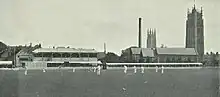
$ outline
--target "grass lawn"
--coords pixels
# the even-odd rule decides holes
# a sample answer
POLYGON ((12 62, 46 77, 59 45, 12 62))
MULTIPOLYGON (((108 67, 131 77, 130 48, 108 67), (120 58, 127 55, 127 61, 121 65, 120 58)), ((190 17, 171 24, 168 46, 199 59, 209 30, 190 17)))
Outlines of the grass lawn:
POLYGON ((0 97, 219 97, 217 93, 218 93, 219 78, 219 69, 183 69, 179 70, 175 69, 169 70, 165 70, 163 74, 160 73, 160 69, 157 73, 154 69, 145 70, 144 74, 140 73, 140 69, 136 71, 138 72, 134 74, 133 70, 128 70, 126 74, 121 69, 115 70, 116 69, 102 70, 101 75, 97 75, 97 73, 92 71, 84 70, 77 70, 76 68, 76 72, 72 72, 72 70, 47 70, 46 72, 42 72, 42 70, 29 70, 27 75, 24 75, 24 70, 15 71, 9 70, 0 70, 0 97))

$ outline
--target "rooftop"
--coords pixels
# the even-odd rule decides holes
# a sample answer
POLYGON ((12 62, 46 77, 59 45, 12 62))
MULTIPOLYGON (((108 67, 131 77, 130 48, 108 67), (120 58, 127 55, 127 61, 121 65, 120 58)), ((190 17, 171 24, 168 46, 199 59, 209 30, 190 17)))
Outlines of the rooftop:
POLYGON ((158 48, 156 49, 158 54, 174 55, 198 55, 194 48, 158 48))
POLYGON ((80 52, 89 53, 94 53, 98 52, 94 49, 88 49, 76 48, 78 49, 74 48, 41 48, 37 49, 33 51, 34 53, 45 52, 61 52, 65 53, 63 52, 68 53, 80 52))
POLYGON ((154 51, 150 48, 142 48, 141 50, 143 57, 154 57, 154 51))
POLYGON ((141 52, 141 48, 131 48, 131 53, 134 54, 140 54, 141 52))

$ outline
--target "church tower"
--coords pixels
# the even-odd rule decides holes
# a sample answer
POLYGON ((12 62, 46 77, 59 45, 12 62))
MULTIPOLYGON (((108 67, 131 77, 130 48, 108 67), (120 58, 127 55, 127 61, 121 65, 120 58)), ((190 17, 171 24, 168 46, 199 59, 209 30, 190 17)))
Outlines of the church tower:
POLYGON ((192 11, 189 11, 189 8, 187 13, 186 28, 186 38, 185 43, 186 41, 185 46, 187 48, 196 48, 194 49, 198 52, 199 56, 199 61, 201 62, 202 58, 203 60, 204 50, 204 27, 203 12, 202 7, 200 11, 196 9, 196 7, 194 4, 194 8, 193 6, 192 11))
POLYGON ((147 48, 156 48, 156 30, 154 29, 148 29, 147 32, 147 48))

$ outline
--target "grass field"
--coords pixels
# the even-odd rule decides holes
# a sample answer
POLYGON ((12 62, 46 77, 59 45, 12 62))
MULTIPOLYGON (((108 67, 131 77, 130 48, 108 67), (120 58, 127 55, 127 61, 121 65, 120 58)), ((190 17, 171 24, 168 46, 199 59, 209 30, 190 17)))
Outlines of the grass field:
POLYGON ((133 70, 128 70, 126 74, 122 70, 118 69, 101 70, 101 75, 97 75, 97 73, 83 69, 72 72, 72 70, 47 70, 46 72, 42 72, 42 70, 29 70, 27 75, 24 75, 24 70, 15 71, 9 70, 0 70, 0 97, 219 97, 218 93, 219 77, 219 69, 212 69, 179 69, 165 70, 163 74, 160 73, 160 69, 157 73, 154 69, 147 70, 142 74, 139 69, 134 75, 133 70))

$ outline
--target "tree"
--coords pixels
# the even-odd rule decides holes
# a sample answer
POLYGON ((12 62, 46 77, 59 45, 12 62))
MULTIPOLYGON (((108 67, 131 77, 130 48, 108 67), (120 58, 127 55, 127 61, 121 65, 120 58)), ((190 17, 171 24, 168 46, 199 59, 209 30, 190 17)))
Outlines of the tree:
POLYGON ((206 51, 206 55, 209 55, 208 51, 207 53, 206 51))
POLYGON ((161 44, 160 48, 167 48, 167 46, 163 44, 161 44))
POLYGON ((43 47, 41 46, 43 45, 39 44, 39 48, 43 47))
POLYGON ((164 43, 163 45, 162 43, 160 48, 164 48, 164 43))
POLYGON ((119 56, 116 54, 112 52, 108 52, 106 55, 106 58, 105 58, 107 62, 119 62, 119 56))

